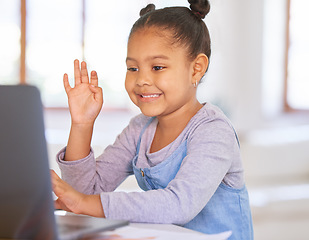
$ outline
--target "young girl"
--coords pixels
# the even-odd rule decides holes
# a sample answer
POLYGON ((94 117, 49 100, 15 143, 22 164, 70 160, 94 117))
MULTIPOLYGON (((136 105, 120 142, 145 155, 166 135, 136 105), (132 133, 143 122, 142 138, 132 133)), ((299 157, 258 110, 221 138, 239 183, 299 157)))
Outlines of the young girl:
POLYGON ((152 4, 141 11, 141 16, 133 26, 129 36, 126 63, 127 67, 125 86, 132 102, 139 107, 142 113, 131 120, 129 124, 117 138, 114 144, 107 147, 103 153, 96 160, 90 146, 94 122, 101 109, 103 101, 102 89, 98 85, 98 79, 95 71, 91 72, 89 81, 86 64, 82 61, 80 69, 78 60, 74 61, 75 85, 72 89, 68 82, 68 76, 64 74, 64 85, 68 98, 72 122, 68 145, 57 155, 63 181, 52 171, 53 189, 58 198, 55 202, 56 207, 76 213, 115 219, 126 219, 133 222, 160 223, 176 224, 188 228, 210 234, 229 230, 233 232, 231 239, 253 240, 252 224, 248 196, 244 182, 243 171, 236 133, 227 117, 216 107, 209 103, 201 104, 196 97, 197 86, 206 72, 211 51, 209 34, 203 19, 210 9, 208 1, 191 1, 190 9, 185 7, 174 7, 155 10, 152 4), (132 173, 136 177, 138 184, 145 192, 112 192, 132 173))

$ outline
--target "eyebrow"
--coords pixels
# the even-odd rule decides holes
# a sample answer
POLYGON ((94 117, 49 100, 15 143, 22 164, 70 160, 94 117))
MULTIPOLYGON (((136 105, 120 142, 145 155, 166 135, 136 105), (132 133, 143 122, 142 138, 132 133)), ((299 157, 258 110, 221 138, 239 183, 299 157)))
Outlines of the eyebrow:
MULTIPOLYGON (((157 59, 161 59, 168 60, 169 58, 168 56, 164 55, 156 55, 154 56, 150 56, 145 59, 145 61, 148 61, 157 59)), ((136 59, 129 57, 127 57, 126 59, 126 63, 128 61, 137 61, 136 59)))

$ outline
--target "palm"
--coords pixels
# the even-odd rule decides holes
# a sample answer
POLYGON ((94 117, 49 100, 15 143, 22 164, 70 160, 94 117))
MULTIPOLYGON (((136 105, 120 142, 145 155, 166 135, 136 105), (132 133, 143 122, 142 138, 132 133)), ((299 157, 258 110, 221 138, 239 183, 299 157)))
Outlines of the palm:
POLYGON ((68 82, 68 77, 65 73, 64 78, 64 85, 68 98, 69 106, 72 119, 73 123, 84 124, 93 123, 95 120, 101 109, 103 102, 102 90, 98 86, 98 80, 96 72, 92 71, 90 81, 89 83, 88 71, 87 73, 86 63, 82 62, 80 70, 78 60, 75 60, 74 65, 75 80, 75 84, 74 88, 71 88, 68 82))
POLYGON ((86 123, 93 122, 97 116, 100 111, 101 107, 101 102, 97 101, 94 96, 94 93, 91 92, 89 88, 89 84, 83 83, 73 88, 67 93, 68 95, 70 112, 72 117, 72 121, 78 123, 86 123))

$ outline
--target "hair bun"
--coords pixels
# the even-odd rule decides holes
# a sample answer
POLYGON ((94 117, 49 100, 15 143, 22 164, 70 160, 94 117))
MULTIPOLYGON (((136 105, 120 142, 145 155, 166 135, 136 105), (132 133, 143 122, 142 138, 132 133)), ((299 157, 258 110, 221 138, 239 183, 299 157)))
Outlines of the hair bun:
POLYGON ((145 8, 141 9, 139 14, 141 15, 139 16, 142 16, 149 12, 156 10, 155 9, 155 5, 153 4, 148 4, 145 8))
POLYGON ((207 14, 209 13, 210 9, 210 5, 208 0, 188 0, 188 1, 190 4, 190 8, 193 13, 198 17, 201 19, 204 19, 207 14))

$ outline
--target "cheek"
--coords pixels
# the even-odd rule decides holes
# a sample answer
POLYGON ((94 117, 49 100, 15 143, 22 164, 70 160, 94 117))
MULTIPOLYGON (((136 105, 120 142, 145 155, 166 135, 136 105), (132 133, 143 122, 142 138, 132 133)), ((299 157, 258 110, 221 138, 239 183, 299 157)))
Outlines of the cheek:
POLYGON ((128 75, 127 73, 125 81, 125 88, 127 92, 129 97, 134 104, 136 104, 137 100, 136 96, 134 92, 134 88, 135 84, 133 80, 128 75))
POLYGON ((166 91, 164 92, 168 91, 172 90, 172 89, 177 83, 177 78, 178 78, 177 74, 178 73, 173 70, 168 70, 170 71, 165 72, 153 77, 156 87, 160 89, 166 91))
POLYGON ((186 69, 182 67, 176 70, 172 71, 167 74, 161 76, 156 82, 158 87, 163 89, 166 91, 174 91, 183 90, 183 88, 189 88, 191 85, 190 73, 189 69, 186 69), (181 69, 181 71, 177 70, 180 69, 181 69))
POLYGON ((128 94, 130 94, 130 92, 131 92, 133 88, 133 84, 132 81, 129 76, 127 72, 125 80, 125 88, 128 94))
POLYGON ((170 90, 170 89, 173 85, 173 79, 169 77, 165 76, 167 77, 161 77, 163 78, 156 79, 155 83, 155 87, 159 89, 164 92, 166 92, 170 90))

